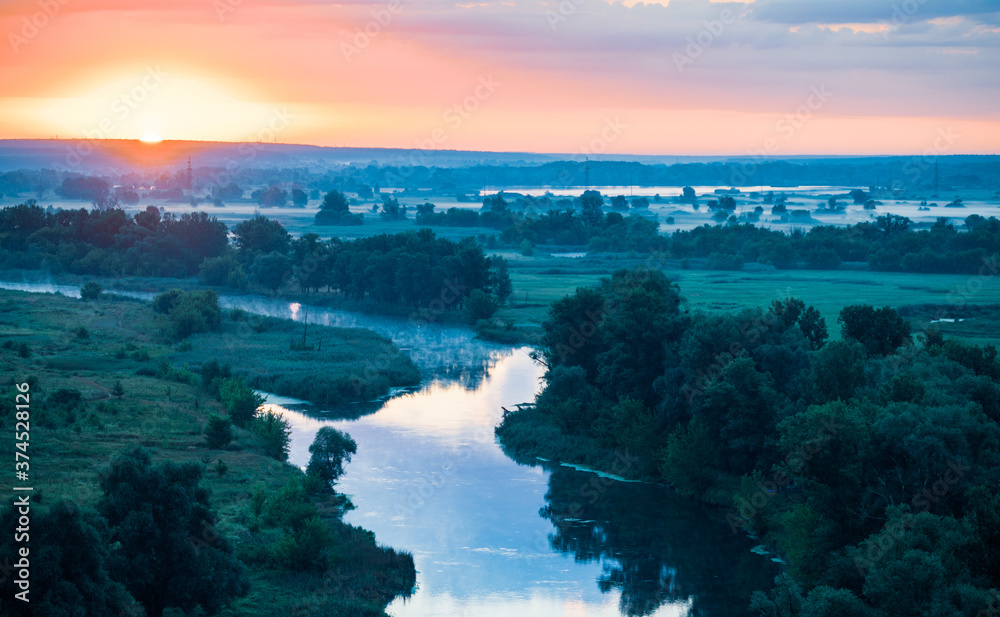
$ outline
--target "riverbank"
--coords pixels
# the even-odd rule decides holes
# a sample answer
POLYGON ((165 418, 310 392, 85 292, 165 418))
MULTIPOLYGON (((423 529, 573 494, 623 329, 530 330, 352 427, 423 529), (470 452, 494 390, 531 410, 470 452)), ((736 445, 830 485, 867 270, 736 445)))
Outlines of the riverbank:
MULTIPOLYGON (((85 507, 94 505, 100 496, 98 475, 111 456, 127 444, 140 444, 152 451, 154 460, 197 464, 203 468, 201 486, 209 490, 217 518, 214 531, 230 539, 238 558, 253 565, 247 568, 250 592, 234 602, 231 613, 253 617, 316 609, 325 615, 381 615, 392 598, 411 591, 415 578, 412 556, 379 546, 371 533, 343 522, 341 500, 333 495, 311 495, 299 507, 314 510, 328 528, 332 546, 325 569, 300 571, 281 566, 273 553, 282 532, 255 513, 255 495, 271 496, 303 482, 302 470, 268 457, 253 433, 236 428, 232 444, 220 449, 208 449, 202 433, 210 415, 223 413, 220 405, 196 383, 175 379, 178 373, 160 374, 157 367, 168 361, 175 371, 184 371, 183 355, 225 351, 211 345, 224 342, 229 334, 198 335, 179 345, 162 341, 156 329, 157 317, 145 303, 119 298, 91 302, 60 296, 0 290, 0 357, 5 375, 32 384, 31 462, 35 507, 42 509, 65 498, 85 507)), ((269 338, 256 338, 248 352, 231 356, 245 369, 265 356, 269 345, 275 345, 274 355, 281 358, 288 343, 284 333, 276 329, 269 338)), ((337 345, 345 356, 351 353, 346 341, 359 334, 348 331, 337 345)))

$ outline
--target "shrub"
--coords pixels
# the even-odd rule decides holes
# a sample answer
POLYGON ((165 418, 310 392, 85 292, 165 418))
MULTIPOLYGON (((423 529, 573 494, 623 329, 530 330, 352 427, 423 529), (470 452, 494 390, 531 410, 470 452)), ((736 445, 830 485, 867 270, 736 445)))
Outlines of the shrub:
POLYGON ((209 419, 204 431, 207 446, 212 449, 220 449, 230 444, 233 438, 231 419, 212 414, 209 419))
POLYGON ((283 462, 287 460, 290 444, 291 427, 288 421, 278 414, 272 411, 266 411, 256 416, 251 425, 251 430, 259 438, 263 450, 266 455, 283 462))
POLYGON ((317 516, 312 516, 304 521, 295 529, 286 531, 276 542, 274 546, 274 556, 279 565, 285 569, 298 571, 313 570, 320 570, 326 567, 327 561, 326 550, 331 542, 331 535, 327 524, 317 516))
POLYGON ((246 383, 242 377, 223 379, 219 382, 219 397, 233 424, 240 427, 246 427, 253 421, 257 410, 265 401, 266 397, 258 394, 246 383))
POLYGON ((182 339, 194 333, 211 331, 217 329, 221 322, 221 311, 218 301, 218 295, 213 291, 200 291, 186 292, 176 289, 156 295, 153 301, 153 307, 154 311, 168 316, 171 324, 171 335, 177 339, 182 339))
POLYGON ((465 300, 465 309, 467 318, 471 324, 483 319, 487 319, 493 316, 497 310, 497 306, 495 301, 490 295, 479 289, 474 289, 465 300))
POLYGON ((238 279, 243 272, 242 268, 234 256, 230 254, 218 257, 205 259, 199 267, 199 276, 204 284, 216 286, 233 286, 229 284, 238 279))
POLYGON ((103 288, 98 282, 90 281, 83 285, 80 289, 81 299, 86 300, 84 301, 96 300, 100 298, 103 292, 103 288))

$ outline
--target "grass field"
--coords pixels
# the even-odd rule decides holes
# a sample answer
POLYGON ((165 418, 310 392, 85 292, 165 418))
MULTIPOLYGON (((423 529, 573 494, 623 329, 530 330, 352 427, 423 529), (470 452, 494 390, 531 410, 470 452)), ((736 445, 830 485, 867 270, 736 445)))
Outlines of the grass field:
MULTIPOLYGON (((255 490, 270 494, 303 475, 299 469, 265 456, 252 433, 235 428, 235 442, 220 451, 207 448, 202 432, 210 413, 223 413, 218 403, 200 387, 154 375, 136 374, 178 354, 177 345, 162 340, 157 333, 157 317, 146 304, 127 300, 90 302, 58 296, 0 290, 0 362, 11 402, 15 393, 12 384, 31 379, 31 476, 37 508, 65 498, 89 506, 99 499, 98 472, 113 454, 127 444, 138 443, 151 449, 154 459, 196 463, 204 467, 202 485, 211 491, 213 507, 218 516, 217 529, 238 546, 255 538, 250 504, 255 490), (71 413, 47 404, 48 397, 61 388, 80 391, 83 402, 71 413), (229 471, 217 472, 220 460, 229 471), (118 383, 124 394, 114 395, 118 383)), ((316 505, 329 523, 340 556, 325 573, 295 574, 260 564, 248 569, 252 591, 224 614, 254 617, 301 610, 319 597, 319 607, 328 615, 379 615, 395 594, 409 589, 412 567, 406 572, 406 560, 379 547, 369 533, 340 522, 332 505, 321 501, 316 505), (333 587, 322 593, 325 576, 332 577, 333 587)), ((13 414, 4 414, 0 424, 5 433, 13 434, 13 414)), ((4 455, 13 460, 13 439, 3 445, 4 455)), ((273 340, 287 350, 287 337, 277 334, 273 340)), ((198 353, 200 343, 195 343, 185 354, 198 353)), ((256 347, 257 360, 266 353, 256 347)))
MULTIPOLYGON (((817 308, 826 320, 831 336, 839 336, 837 317, 843 306, 864 303, 876 306, 941 305, 947 312, 943 317, 959 314, 964 305, 988 306, 1000 304, 1000 276, 984 277, 965 275, 893 273, 842 270, 834 271, 789 270, 752 272, 726 272, 703 270, 683 270, 668 267, 664 270, 668 277, 677 281, 690 309, 711 312, 733 311, 748 307, 766 306, 775 300, 794 296, 817 308)), ((645 260, 638 258, 589 257, 580 259, 541 257, 527 258, 519 256, 509 262, 514 291, 511 304, 500 311, 498 317, 503 320, 514 320, 516 326, 532 331, 537 329, 546 316, 550 303, 574 291, 577 287, 592 285, 618 268, 644 264, 645 260)), ((983 314, 963 322, 934 324, 946 335, 966 337, 976 342, 1000 343, 1000 320, 983 314)), ((913 320, 914 331, 924 330, 935 313, 930 313, 913 320)))

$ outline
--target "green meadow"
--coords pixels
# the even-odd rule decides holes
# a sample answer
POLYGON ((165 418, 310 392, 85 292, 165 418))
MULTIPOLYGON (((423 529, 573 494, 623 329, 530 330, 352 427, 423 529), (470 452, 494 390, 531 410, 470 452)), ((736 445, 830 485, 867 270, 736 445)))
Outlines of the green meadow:
MULTIPOLYGON (((414 575, 410 558, 379 546, 371 532, 341 522, 338 498, 327 494, 313 496, 315 508, 328 525, 332 541, 330 566, 324 571, 293 572, 276 566, 259 556, 276 531, 263 529, 253 507, 254 494, 272 495, 305 477, 298 468, 269 457, 253 432, 234 427, 234 441, 220 450, 207 447, 203 431, 210 415, 226 413, 195 376, 195 363, 211 357, 231 364, 233 372, 253 379, 274 371, 287 372, 297 352, 312 355, 292 377, 315 379, 317 374, 342 375, 364 365, 364 354, 392 345, 371 332, 310 327, 309 342, 323 341, 322 351, 292 352, 288 340, 301 332, 297 324, 279 320, 233 321, 231 314, 224 319, 221 331, 176 342, 162 336, 163 317, 154 313, 148 303, 107 296, 91 302, 61 296, 0 290, 0 361, 11 401, 15 383, 31 382, 31 477, 37 509, 65 498, 87 507, 99 500, 98 474, 113 454, 128 444, 141 444, 151 451, 154 459, 202 465, 202 486, 210 490, 217 531, 231 540, 240 559, 256 558, 247 569, 251 592, 221 614, 261 616, 304 610, 321 610, 323 615, 381 615, 392 598, 411 589, 414 575), (79 404, 67 406, 55 403, 63 391, 79 392, 79 404), (250 335, 238 330, 240 323, 250 323, 250 335)), ((13 414, 5 414, 0 422, 5 432, 13 434, 13 414)), ((413 367, 405 356, 400 355, 399 367, 413 367)), ((13 459, 11 439, 3 449, 13 459)))
MULTIPOLYGON (((973 307, 1000 307, 1000 276, 985 273, 982 277, 971 275, 893 273, 854 270, 796 270, 738 271, 685 270, 668 261, 662 269, 678 284, 690 310, 721 312, 768 305, 774 300, 795 297, 817 308, 825 319, 831 336, 839 336, 838 315, 843 306, 854 304, 901 307, 929 305, 909 316, 916 332, 926 329, 939 313, 945 318, 960 318, 973 307)), ((646 259, 615 256, 576 258, 529 257, 504 255, 510 257, 510 272, 514 290, 510 304, 496 315, 500 320, 512 320, 516 327, 535 333, 546 317, 550 303, 570 293, 578 287, 591 285, 618 269, 647 263, 646 259)), ((985 310, 961 322, 933 324, 946 335, 959 336, 978 343, 1000 343, 1000 311, 985 310)))

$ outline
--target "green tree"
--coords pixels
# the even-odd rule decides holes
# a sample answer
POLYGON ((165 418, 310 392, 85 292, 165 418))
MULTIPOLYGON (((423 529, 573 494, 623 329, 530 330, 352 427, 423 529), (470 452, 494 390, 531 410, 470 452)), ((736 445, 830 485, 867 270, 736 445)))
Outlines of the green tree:
POLYGON ((869 305, 850 305, 841 310, 838 320, 842 327, 843 338, 858 341, 863 345, 868 356, 883 356, 892 354, 901 346, 912 342, 910 325, 895 309, 888 307, 877 309, 869 305))
POLYGON ((290 235, 278 221, 270 220, 259 214, 236 225, 233 229, 236 244, 241 260, 245 263, 250 263, 256 255, 274 252, 284 254, 288 252, 290 244, 290 235))
POLYGON ((220 449, 230 444, 233 438, 231 419, 212 414, 209 419, 204 431, 208 447, 212 449, 220 449))
POLYGON ((278 413, 268 410, 255 416, 250 426, 251 430, 260 441, 266 455, 283 462, 287 460, 291 441, 291 428, 289 422, 278 413))
POLYGON ((828 333, 825 321, 817 309, 811 306, 806 306, 802 300, 795 298, 789 298, 783 301, 775 300, 772 304, 770 309, 786 329, 796 324, 809 341, 812 350, 819 350, 825 343, 828 337, 828 333))
POLYGON ((357 225, 363 223, 363 215, 352 215, 349 210, 349 203, 345 194, 337 190, 332 190, 325 195, 319 211, 316 215, 315 220, 315 224, 320 225, 357 225))
POLYGON ((258 255, 250 269, 251 280, 275 293, 292 274, 292 260, 286 255, 275 251, 270 253, 258 255))
POLYGON ((502 257, 497 256, 489 258, 490 267, 489 274, 489 290, 499 307, 506 303, 513 292, 513 286, 509 274, 507 260, 502 257))
POLYGON ((245 382, 243 378, 238 376, 219 380, 219 394, 221 402, 234 425, 241 427, 249 426, 256 414, 259 407, 264 404, 266 397, 257 393, 245 382))
POLYGON ((579 200, 581 211, 581 215, 585 223, 593 227, 598 226, 601 222, 603 218, 603 213, 601 209, 604 203, 603 198, 600 192, 593 190, 587 190, 582 195, 579 200))
POLYGON ((100 298, 103 292, 103 287, 98 283, 94 281, 89 281, 80 288, 81 299, 86 300, 84 301, 96 300, 100 298))
POLYGON ((260 189, 252 193, 252 198, 256 200, 258 204, 267 207, 284 207, 288 199, 288 193, 279 187, 275 186, 271 186, 266 189, 260 189))
POLYGON ((865 367, 865 349, 859 342, 847 340, 830 342, 811 356, 810 367, 803 384, 812 402, 821 403, 838 400, 847 401, 854 397, 857 390, 866 384, 865 367))
POLYGON ((487 319, 493 316, 498 309, 495 299, 481 289, 474 289, 464 301, 466 316, 470 323, 475 323, 483 319, 487 319))
POLYGON ((324 426, 319 429, 313 442, 308 449, 311 455, 306 471, 307 474, 319 477, 327 486, 331 486, 344 474, 344 463, 350 461, 352 455, 357 452, 357 444, 349 435, 329 426, 324 426))
MULTIPOLYGON (((0 578, 1 605, 5 615, 16 616, 44 615, 48 617, 116 617, 125 611, 131 614, 141 610, 134 599, 121 583, 112 580, 107 569, 109 557, 109 532, 106 521, 94 510, 81 508, 69 501, 60 501, 49 508, 41 509, 33 507, 30 535, 30 604, 14 599, 21 590, 15 583, 14 570, 0 578)), ((0 551, 7 560, 7 566, 17 563, 19 545, 14 542, 18 518, 17 508, 8 504, 0 510, 0 524, 10 532, 0 537, 0 551)))
POLYGON ((694 496, 709 488, 715 476, 712 468, 717 464, 719 452, 716 440, 706 427, 695 419, 674 429, 668 437, 660 465, 660 473, 675 489, 681 495, 694 496))
POLYGON ((240 276, 245 277, 241 266, 233 254, 228 254, 218 257, 205 259, 199 267, 199 276, 202 282, 207 285, 220 286, 231 286, 234 281, 238 280, 240 276))
POLYGON ((229 543, 214 526, 215 518, 210 508, 208 491, 200 486, 201 466, 196 463, 177 464, 169 461, 153 465, 149 452, 139 446, 131 446, 113 456, 108 466, 100 473, 100 485, 103 493, 97 507, 111 528, 111 572, 145 608, 148 617, 161 617, 167 607, 176 607, 189 612, 199 605, 208 614, 216 614, 233 599, 246 593, 248 586, 241 564, 234 557, 229 543))
POLYGON ((780 396, 774 389, 771 375, 757 371, 754 360, 740 356, 723 367, 718 378, 711 382, 693 407, 693 417, 698 418, 719 442, 721 453, 720 468, 736 473, 745 473, 762 463, 765 451, 775 446, 774 431, 776 413, 782 402, 780 396))
POLYGON ((349 212, 349 203, 347 197, 340 191, 336 190, 332 190, 324 196, 320 209, 325 212, 332 214, 343 214, 349 212))

